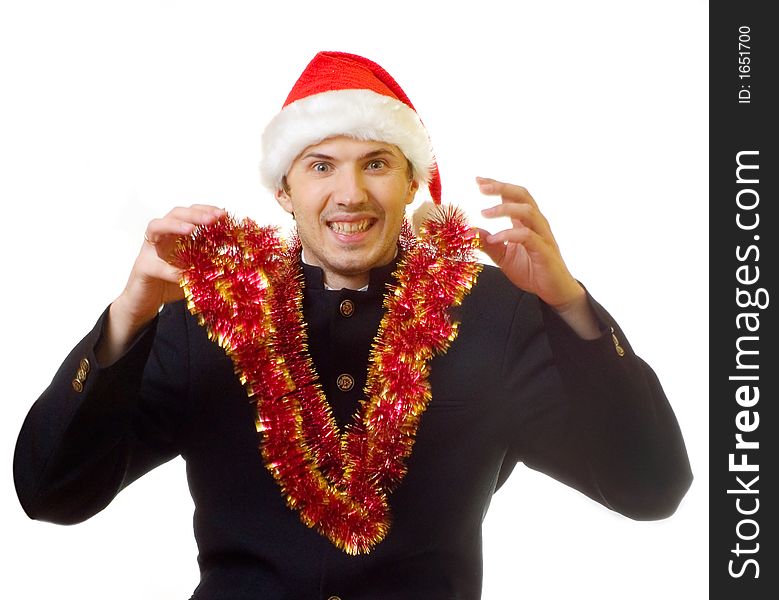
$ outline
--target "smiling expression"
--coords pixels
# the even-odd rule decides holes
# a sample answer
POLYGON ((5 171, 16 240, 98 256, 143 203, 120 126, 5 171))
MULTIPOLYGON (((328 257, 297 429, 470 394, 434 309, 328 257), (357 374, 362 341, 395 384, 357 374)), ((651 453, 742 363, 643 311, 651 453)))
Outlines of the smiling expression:
POLYGON ((276 191, 276 197, 282 207, 294 216, 307 263, 323 268, 326 284, 337 289, 344 287, 357 289, 368 283, 370 269, 387 264, 395 257, 398 236, 403 220, 406 206, 413 201, 418 185, 412 178, 406 157, 394 145, 339 136, 308 147, 295 159, 286 176, 286 188, 276 191))

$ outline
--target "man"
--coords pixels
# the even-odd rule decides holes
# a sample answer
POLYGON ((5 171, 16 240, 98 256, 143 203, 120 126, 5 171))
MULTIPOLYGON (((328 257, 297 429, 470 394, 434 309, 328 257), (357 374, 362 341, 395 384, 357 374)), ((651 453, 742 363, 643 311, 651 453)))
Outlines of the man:
POLYGON ((404 212, 421 185, 427 185, 434 202, 440 202, 440 181, 426 132, 408 98, 384 69, 362 57, 321 52, 312 60, 263 136, 262 177, 297 223, 299 244, 285 245, 273 232, 230 220, 220 208, 200 205, 177 209, 151 222, 125 289, 66 360, 51 385, 32 408, 19 437, 15 459, 16 486, 23 506, 32 518, 75 524, 103 509, 121 489, 152 468, 181 453, 193 496, 201 580, 193 598, 479 598, 481 583, 481 522, 492 496, 519 460, 560 480, 613 509, 638 520, 672 515, 692 480, 687 455, 674 415, 653 372, 633 351, 616 323, 568 272, 547 222, 526 189, 486 178, 476 179, 482 193, 502 199, 484 214, 511 218, 511 228, 493 234, 469 230, 455 213, 443 211, 426 223, 416 242, 402 231, 404 212), (477 242, 499 267, 477 267, 470 252, 477 242))

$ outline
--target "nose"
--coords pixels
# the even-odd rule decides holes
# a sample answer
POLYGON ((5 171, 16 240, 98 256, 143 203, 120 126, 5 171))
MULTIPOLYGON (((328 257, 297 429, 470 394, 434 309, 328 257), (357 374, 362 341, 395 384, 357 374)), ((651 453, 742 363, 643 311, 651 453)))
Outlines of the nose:
POLYGON ((333 178, 334 187, 333 192, 333 196, 336 203, 343 206, 349 206, 363 203, 367 197, 364 175, 361 169, 357 167, 351 168, 342 168, 338 170, 336 177, 333 178))

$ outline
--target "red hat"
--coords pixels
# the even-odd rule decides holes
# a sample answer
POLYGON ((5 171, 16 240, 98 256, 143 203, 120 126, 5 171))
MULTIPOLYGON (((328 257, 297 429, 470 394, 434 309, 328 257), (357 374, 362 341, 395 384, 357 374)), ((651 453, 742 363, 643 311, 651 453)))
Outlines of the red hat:
POLYGON ((379 65, 361 56, 338 52, 320 52, 313 58, 294 85, 281 110, 266 127, 262 138, 263 156, 260 167, 263 182, 272 189, 277 189, 297 156, 307 147, 334 136, 343 135, 362 140, 380 141, 397 146, 411 164, 415 181, 428 186, 432 199, 438 204, 441 200, 441 184, 429 137, 425 128, 409 99, 394 79, 379 65))

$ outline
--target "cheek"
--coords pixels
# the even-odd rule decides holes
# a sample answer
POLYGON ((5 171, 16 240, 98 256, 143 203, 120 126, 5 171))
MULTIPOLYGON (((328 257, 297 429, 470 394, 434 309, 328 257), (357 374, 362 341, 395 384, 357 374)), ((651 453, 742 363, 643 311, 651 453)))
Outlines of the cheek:
POLYGON ((315 192, 301 185, 299 188, 293 191, 294 195, 290 203, 291 212, 294 212, 295 220, 299 228, 304 225, 313 226, 318 223, 322 212, 322 206, 318 203, 310 199, 318 197, 315 192))
POLYGON ((388 182, 382 191, 382 197, 386 199, 383 203, 383 208, 388 218, 396 219, 394 218, 402 219, 406 208, 413 200, 414 195, 410 191, 410 183, 403 179, 399 181, 388 182))
POLYGON ((320 223, 316 216, 306 213, 300 216, 296 215, 296 224, 299 231, 305 231, 309 236, 317 234, 320 228, 320 223))

